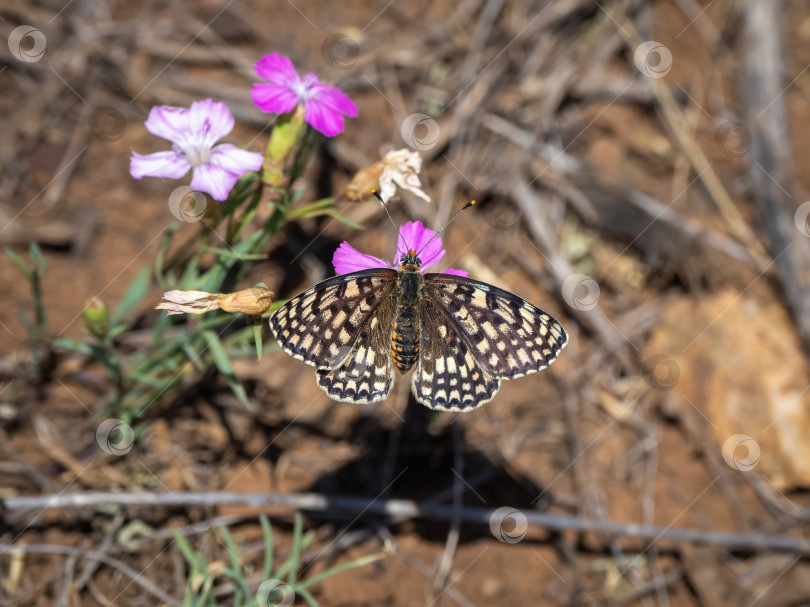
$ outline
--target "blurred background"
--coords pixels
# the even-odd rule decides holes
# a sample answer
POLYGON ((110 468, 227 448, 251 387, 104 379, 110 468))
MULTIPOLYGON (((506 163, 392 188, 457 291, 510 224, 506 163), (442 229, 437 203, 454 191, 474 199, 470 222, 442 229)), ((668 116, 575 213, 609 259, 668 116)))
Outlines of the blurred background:
POLYGON ((0 498, 0 598, 7 605, 305 605, 309 598, 261 591, 267 540, 257 514, 269 514, 277 559, 310 580, 334 566, 359 565, 307 586, 320 605, 810 605, 810 381, 806 362, 810 339, 810 5, 796 0, 559 0, 555 2, 507 0, 328 2, 230 0, 121 2, 96 0, 0 3, 0 130, 0 242, 24 262, 27 274, 7 255, 0 264, 0 498), (413 402, 401 377, 387 402, 361 407, 330 401, 317 387, 312 369, 278 351, 265 321, 263 360, 248 349, 228 362, 192 360, 171 386, 124 420, 112 448, 101 439, 115 425, 108 394, 127 392, 98 361, 98 351, 75 346, 88 335, 83 313, 91 297, 119 311, 120 332, 109 341, 109 356, 158 355, 150 330, 167 320, 153 308, 163 290, 149 278, 170 228, 177 244, 206 227, 173 215, 168 198, 180 182, 129 177, 129 156, 167 148, 142 126, 150 108, 212 98, 227 102, 238 124, 228 140, 261 152, 272 126, 249 98, 256 60, 271 52, 289 55, 298 68, 344 90, 360 109, 339 137, 321 140, 301 180, 304 203, 335 195, 337 210, 361 230, 326 215, 287 222, 237 289, 263 282, 282 300, 333 274, 331 257, 341 240, 379 258, 392 258, 396 234, 379 205, 344 194, 355 173, 398 147, 419 151, 430 205, 406 193, 388 205, 397 224, 415 218, 436 229, 470 198, 481 203, 457 218, 443 236, 447 264, 520 295, 557 317, 571 336, 569 345, 549 371, 505 383, 493 402, 469 414, 434 414, 413 402), (12 501, 25 496, 75 496, 110 490, 195 494, 183 503, 45 508, 12 501), (272 508, 222 504, 199 496, 242 492, 294 497, 272 508), (388 503, 414 509, 398 516, 383 512, 388 503), (244 589, 226 571, 244 566, 244 589), (535 515, 561 516, 551 528, 535 515), (209 602, 182 603, 190 593, 209 602), (339 507, 332 497, 359 499, 339 507), (301 502, 303 492, 326 500, 301 502))

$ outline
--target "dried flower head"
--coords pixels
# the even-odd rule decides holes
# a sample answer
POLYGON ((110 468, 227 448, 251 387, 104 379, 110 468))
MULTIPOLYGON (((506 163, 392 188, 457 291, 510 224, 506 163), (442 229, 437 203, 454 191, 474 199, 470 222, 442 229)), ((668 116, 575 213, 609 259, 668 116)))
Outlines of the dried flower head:
POLYGON ((274 293, 263 287, 254 287, 228 294, 176 290, 163 293, 163 297, 166 301, 159 303, 155 309, 167 310, 169 315, 186 313, 191 314, 200 314, 217 309, 221 309, 227 312, 235 313, 239 312, 250 315, 262 315, 268 310, 273 300, 274 293))
POLYGON ((349 198, 357 198, 364 195, 373 188, 378 187, 383 200, 388 201, 395 195, 397 186, 412 193, 428 202, 431 200, 428 194, 423 190, 419 177, 423 160, 417 152, 404 148, 388 152, 383 159, 361 170, 356 174, 347 188, 346 193, 349 198))

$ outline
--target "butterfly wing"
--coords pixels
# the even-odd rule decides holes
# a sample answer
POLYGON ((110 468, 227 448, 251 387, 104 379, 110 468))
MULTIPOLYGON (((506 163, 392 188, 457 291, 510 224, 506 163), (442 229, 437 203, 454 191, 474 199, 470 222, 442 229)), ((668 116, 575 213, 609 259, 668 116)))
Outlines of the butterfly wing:
POLYGON ((393 378, 390 350, 391 321, 395 302, 394 292, 397 274, 394 270, 381 268, 340 275, 317 284, 284 304, 270 318, 271 328, 280 345, 288 354, 317 368, 316 374, 319 386, 333 399, 347 402, 370 403, 384 399, 391 387, 393 378))
POLYGON ((380 301, 366 323, 359 329, 357 338, 351 346, 340 346, 340 354, 333 359, 341 361, 328 367, 316 369, 317 384, 334 400, 359 404, 366 404, 380 401, 386 399, 393 384, 393 366, 391 354, 391 339, 394 299, 389 295, 387 300, 380 301))
POLYGON ((412 389, 414 396, 419 403, 432 409, 451 411, 467 411, 478 407, 491 400, 499 388, 499 381, 483 370, 447 314, 443 313, 435 303, 428 301, 423 309, 420 334, 420 354, 418 363, 413 376, 412 389))
POLYGON ((567 335, 560 323, 540 309, 518 296, 489 284, 460 276, 441 274, 425 274, 427 300, 447 317, 447 324, 455 330, 483 371, 496 379, 511 379, 542 370, 553 362, 567 343, 567 335))

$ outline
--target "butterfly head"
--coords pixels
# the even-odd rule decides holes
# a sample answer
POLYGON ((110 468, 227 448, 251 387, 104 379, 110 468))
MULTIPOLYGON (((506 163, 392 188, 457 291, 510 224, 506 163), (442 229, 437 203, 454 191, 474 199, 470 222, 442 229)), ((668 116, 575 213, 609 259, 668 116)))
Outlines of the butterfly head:
POLYGON ((403 255, 400 261, 400 270, 419 270, 422 263, 421 259, 417 256, 417 252, 413 249, 409 249, 406 255, 403 255))

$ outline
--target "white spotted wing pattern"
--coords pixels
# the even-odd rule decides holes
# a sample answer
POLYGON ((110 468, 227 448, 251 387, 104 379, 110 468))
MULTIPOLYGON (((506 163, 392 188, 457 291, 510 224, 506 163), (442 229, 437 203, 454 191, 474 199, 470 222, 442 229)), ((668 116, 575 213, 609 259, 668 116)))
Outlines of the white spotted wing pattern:
POLYGON ((319 386, 334 400, 363 404, 377 402, 386 398, 393 383, 393 377, 390 353, 391 315, 393 311, 392 294, 396 285, 397 272, 382 268, 378 270, 366 270, 327 279, 288 301, 274 313, 270 320, 271 328, 282 348, 290 355, 315 367, 319 386))
POLYGON ((289 354, 315 367, 318 385, 334 400, 364 404, 377 402, 386 398, 393 384, 393 368, 407 372, 397 361, 396 352, 406 338, 415 347, 416 360, 411 389, 417 401, 429 408, 448 411, 469 411, 491 400, 498 390, 502 379, 512 379, 544 369, 554 361, 567 342, 567 336, 561 325, 549 315, 518 296, 488 284, 454 275, 419 273, 419 260, 414 257, 416 264, 397 270, 384 268, 358 271, 323 281, 285 303, 270 319, 271 327, 282 348, 289 354), (397 323, 407 316, 409 331, 404 339, 402 329, 397 336, 397 323), (413 300, 406 295, 414 285, 417 294, 413 300))

